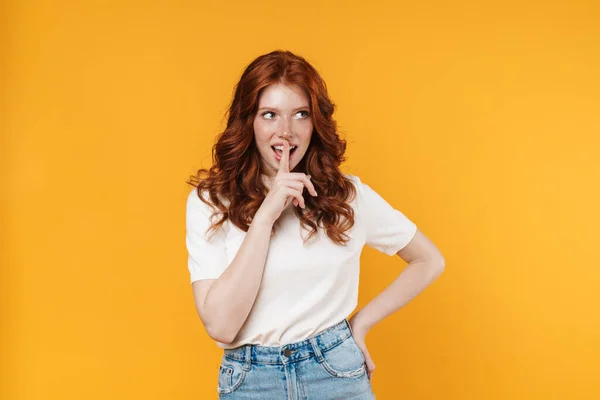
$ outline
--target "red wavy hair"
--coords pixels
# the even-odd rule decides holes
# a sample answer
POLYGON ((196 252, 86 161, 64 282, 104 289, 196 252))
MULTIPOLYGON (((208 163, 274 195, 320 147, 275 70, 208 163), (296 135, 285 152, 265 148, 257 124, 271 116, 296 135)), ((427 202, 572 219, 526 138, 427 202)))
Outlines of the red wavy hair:
MULTIPOLYGON (((227 219, 246 233, 253 218, 269 191, 261 179, 261 158, 254 139, 253 121, 257 112, 260 95, 267 86, 277 83, 296 85, 304 90, 309 99, 313 128, 310 144, 304 156, 292 172, 301 172, 311 175, 311 181, 319 195, 315 198, 303 190, 306 208, 293 207, 295 215, 300 219, 302 227, 310 231, 304 242, 316 234, 318 226, 326 230, 328 237, 338 245, 345 245, 350 238, 346 233, 354 224, 354 212, 349 203, 356 195, 354 184, 340 171, 340 165, 345 159, 346 141, 339 137, 336 122, 332 117, 335 107, 328 95, 325 83, 314 67, 303 58, 288 51, 277 50, 260 56, 247 66, 235 88, 233 99, 225 115, 227 119, 226 129, 219 135, 212 149, 213 165, 208 169, 200 169, 187 183, 194 185, 201 200, 216 209, 211 218, 220 213, 222 217, 210 226, 208 230, 216 231, 227 219), (201 195, 204 190, 208 191, 209 201, 201 195), (221 200, 226 199, 229 205, 221 200)), ((272 234, 276 232, 276 221, 272 234)))

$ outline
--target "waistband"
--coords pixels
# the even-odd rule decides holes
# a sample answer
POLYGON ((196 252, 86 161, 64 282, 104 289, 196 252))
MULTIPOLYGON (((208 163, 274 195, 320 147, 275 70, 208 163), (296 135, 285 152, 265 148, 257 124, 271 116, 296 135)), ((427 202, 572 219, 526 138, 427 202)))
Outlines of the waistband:
POLYGON ((247 344, 231 349, 224 349, 224 357, 246 363, 244 367, 248 371, 252 363, 263 364, 287 364, 303 360, 315 356, 319 362, 322 358, 322 352, 334 347, 342 342, 352 335, 352 331, 349 323, 347 319, 343 320, 313 336, 304 340, 280 346, 263 346, 255 344, 247 344))

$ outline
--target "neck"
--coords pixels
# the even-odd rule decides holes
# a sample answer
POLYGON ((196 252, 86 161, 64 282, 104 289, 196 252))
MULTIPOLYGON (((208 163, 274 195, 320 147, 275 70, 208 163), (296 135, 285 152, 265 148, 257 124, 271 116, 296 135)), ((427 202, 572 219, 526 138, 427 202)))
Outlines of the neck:
POLYGON ((273 179, 274 181, 274 176, 269 175, 265 174, 261 174, 260 176, 261 178, 263 183, 270 189, 273 179))

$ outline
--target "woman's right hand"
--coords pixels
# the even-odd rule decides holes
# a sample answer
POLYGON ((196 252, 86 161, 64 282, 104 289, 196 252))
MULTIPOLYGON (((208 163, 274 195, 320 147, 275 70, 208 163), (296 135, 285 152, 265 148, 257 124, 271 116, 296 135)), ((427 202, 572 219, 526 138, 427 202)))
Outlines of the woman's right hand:
POLYGON ((258 217, 266 219, 269 223, 273 223, 278 219, 285 208, 292 202, 297 206, 305 208, 305 202, 302 193, 305 186, 311 195, 317 196, 314 186, 307 175, 303 173, 290 173, 289 168, 289 157, 290 149, 289 142, 283 139, 283 149, 278 172, 274 178, 268 193, 256 214, 258 217))

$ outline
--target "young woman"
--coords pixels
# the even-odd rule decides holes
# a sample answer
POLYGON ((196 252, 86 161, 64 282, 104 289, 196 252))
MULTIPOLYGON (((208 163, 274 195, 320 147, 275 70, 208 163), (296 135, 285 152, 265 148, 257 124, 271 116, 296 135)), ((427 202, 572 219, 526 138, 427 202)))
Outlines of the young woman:
POLYGON ((217 390, 221 399, 375 399, 370 380, 374 365, 365 344, 366 334, 374 325, 406 304, 442 272, 445 263, 439 251, 404 214, 394 208, 357 176, 340 172, 346 144, 337 134, 333 113, 335 107, 318 72, 303 58, 288 51, 275 51, 259 57, 247 66, 238 83, 228 113, 228 122, 213 148, 213 166, 209 169, 200 169, 189 183, 195 186, 188 197, 186 213, 188 264, 197 311, 207 332, 224 351, 219 370, 217 390), (396 254, 410 264, 391 285, 351 318, 347 318, 357 305, 360 254, 365 244, 389 255, 396 254))

